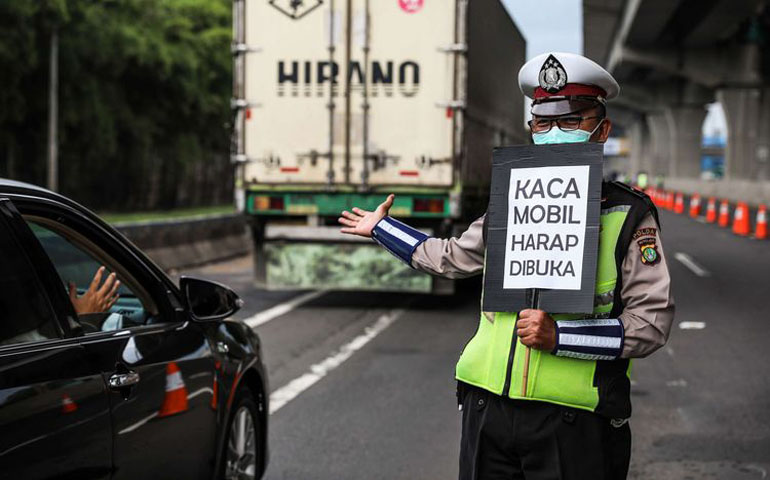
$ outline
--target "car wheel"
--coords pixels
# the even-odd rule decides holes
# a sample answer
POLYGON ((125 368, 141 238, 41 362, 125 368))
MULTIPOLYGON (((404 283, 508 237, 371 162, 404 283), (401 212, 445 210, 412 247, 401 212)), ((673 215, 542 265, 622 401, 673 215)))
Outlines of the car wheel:
POLYGON ((227 480, 256 480, 258 471, 259 421, 258 409, 253 396, 248 388, 241 387, 238 392, 232 413, 228 424, 224 455, 224 471, 221 477, 227 480))

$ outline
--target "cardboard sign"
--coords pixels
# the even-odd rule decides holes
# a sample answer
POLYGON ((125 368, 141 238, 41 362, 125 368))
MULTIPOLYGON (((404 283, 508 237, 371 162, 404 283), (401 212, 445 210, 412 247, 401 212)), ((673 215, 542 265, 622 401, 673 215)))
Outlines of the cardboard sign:
POLYGON ((602 144, 572 144, 568 145, 520 146, 496 148, 493 155, 491 194, 487 217, 487 248, 484 284, 483 311, 517 311, 528 308, 533 289, 540 289, 539 308, 552 313, 589 313, 593 311, 598 242, 602 168, 602 144))

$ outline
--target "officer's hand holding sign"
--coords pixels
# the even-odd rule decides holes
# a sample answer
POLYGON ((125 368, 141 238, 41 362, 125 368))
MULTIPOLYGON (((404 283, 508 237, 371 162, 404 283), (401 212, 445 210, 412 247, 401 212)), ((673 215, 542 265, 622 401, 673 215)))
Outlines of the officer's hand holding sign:
POLYGON ((556 345, 556 332, 554 320, 547 313, 542 310, 532 309, 525 309, 519 312, 516 332, 520 339, 521 343, 528 347, 540 350, 552 351, 556 345))
POLYGON ((341 216, 342 232, 370 237, 407 264, 420 271, 450 278, 462 278, 484 273, 483 304, 476 333, 463 350, 455 370, 461 402, 464 407, 460 460, 460 478, 625 479, 630 459, 630 359, 649 355, 666 343, 674 312, 669 273, 660 239, 656 210, 646 195, 616 182, 601 182, 601 145, 608 137, 611 127, 604 103, 618 95, 620 89, 612 76, 597 64, 577 54, 555 53, 539 55, 525 64, 518 75, 521 92, 533 99, 530 126, 535 145, 495 149, 489 212, 472 223, 459 238, 435 239, 387 215, 392 195, 372 213, 356 209, 341 216))

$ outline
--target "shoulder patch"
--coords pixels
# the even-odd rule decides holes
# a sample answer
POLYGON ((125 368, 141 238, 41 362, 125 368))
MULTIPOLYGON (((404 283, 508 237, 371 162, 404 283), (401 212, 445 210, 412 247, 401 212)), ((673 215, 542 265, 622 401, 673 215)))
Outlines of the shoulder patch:
POLYGON ((656 237, 657 233, 657 229, 653 227, 647 227, 641 228, 636 230, 632 236, 633 241, 643 237, 656 237))
POLYGON ((646 237, 636 242, 639 246, 641 253, 640 259, 642 264, 651 266, 657 263, 660 259, 656 243, 657 241, 655 237, 646 237))

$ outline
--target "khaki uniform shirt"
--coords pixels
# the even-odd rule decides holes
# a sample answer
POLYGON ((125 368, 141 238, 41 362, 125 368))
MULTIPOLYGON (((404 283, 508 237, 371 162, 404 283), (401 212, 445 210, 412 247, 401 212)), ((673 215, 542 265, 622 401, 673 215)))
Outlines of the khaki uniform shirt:
MULTIPOLYGON (((620 317, 625 333, 624 347, 621 358, 645 357, 665 344, 673 321, 674 309, 670 277, 659 233, 659 227, 649 212, 638 225, 622 265, 622 283, 621 298, 625 307, 620 317), (653 263, 643 263, 641 244, 646 244, 654 240, 660 260, 653 263)), ((471 224, 460 237, 448 239, 429 238, 417 247, 412 256, 412 266, 417 270, 449 278, 464 278, 482 273, 484 263, 485 246, 482 234, 484 215, 471 224)))

